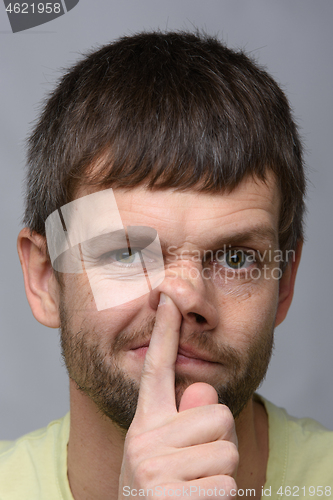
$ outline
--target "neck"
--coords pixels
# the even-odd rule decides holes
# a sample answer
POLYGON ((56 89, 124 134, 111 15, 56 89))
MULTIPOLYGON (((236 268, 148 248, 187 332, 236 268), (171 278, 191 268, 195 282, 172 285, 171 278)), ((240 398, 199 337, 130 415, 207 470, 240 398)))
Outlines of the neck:
MULTIPOLYGON (((85 395, 79 391, 75 383, 70 381, 71 412, 70 417, 70 436, 68 446, 68 477, 71 490, 75 500, 116 500, 118 496, 118 481, 122 462, 125 433, 116 425, 98 411, 94 403, 85 395)), ((260 499, 261 489, 265 482, 266 470, 268 455, 268 431, 267 416, 265 410, 261 404, 251 400, 236 420, 236 427, 240 457, 240 461, 236 480, 238 488, 252 488, 256 490, 256 496, 251 498, 260 499)))
POLYGON ((118 481, 122 460, 125 433, 109 419, 99 412, 95 404, 84 394, 79 390, 74 382, 70 379, 70 434, 68 446, 68 478, 74 500, 91 500, 118 499, 118 481))
POLYGON ((240 458, 236 481, 239 490, 254 489, 256 494, 250 497, 257 499, 261 499, 261 492, 266 480, 266 473, 268 458, 268 419, 266 411, 264 407, 259 401, 251 399, 240 415, 236 420, 236 429, 238 441, 238 447, 240 458))

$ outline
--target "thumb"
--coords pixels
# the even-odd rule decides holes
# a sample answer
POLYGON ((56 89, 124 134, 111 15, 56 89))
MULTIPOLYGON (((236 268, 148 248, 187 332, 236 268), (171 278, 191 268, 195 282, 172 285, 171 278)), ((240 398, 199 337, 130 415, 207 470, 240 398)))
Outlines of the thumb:
POLYGON ((216 390, 210 385, 206 383, 201 382, 197 382, 192 384, 186 388, 182 396, 179 407, 179 412, 192 408, 218 403, 218 396, 216 390))

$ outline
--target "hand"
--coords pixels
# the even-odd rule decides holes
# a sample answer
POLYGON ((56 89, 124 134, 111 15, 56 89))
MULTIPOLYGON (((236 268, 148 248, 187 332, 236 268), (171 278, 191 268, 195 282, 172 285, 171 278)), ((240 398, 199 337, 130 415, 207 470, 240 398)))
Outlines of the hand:
POLYGON ((119 499, 130 496, 132 490, 143 490, 152 489, 155 496, 189 496, 193 499, 204 497, 202 490, 213 490, 214 494, 210 498, 221 498, 223 491, 230 497, 231 489, 237 491, 235 480, 239 457, 233 416, 227 407, 218 403, 217 393, 213 387, 204 383, 196 383, 191 385, 184 391, 178 413, 175 398, 175 364, 178 350, 181 315, 177 307, 169 297, 165 296, 166 302, 158 307, 155 325, 145 359, 141 379, 138 404, 135 415, 126 437, 119 486, 119 499))

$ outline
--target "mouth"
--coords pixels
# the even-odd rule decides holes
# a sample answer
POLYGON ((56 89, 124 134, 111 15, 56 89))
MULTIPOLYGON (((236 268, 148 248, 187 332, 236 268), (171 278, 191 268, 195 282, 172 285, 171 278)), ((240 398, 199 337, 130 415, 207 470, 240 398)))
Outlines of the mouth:
MULTIPOLYGON (((209 363, 212 364, 216 364, 207 353, 201 352, 193 347, 185 344, 183 345, 179 345, 176 361, 176 364, 205 364, 209 363)), ((148 349, 149 345, 149 341, 146 342, 138 346, 131 347, 129 350, 137 356, 144 358, 148 349)))

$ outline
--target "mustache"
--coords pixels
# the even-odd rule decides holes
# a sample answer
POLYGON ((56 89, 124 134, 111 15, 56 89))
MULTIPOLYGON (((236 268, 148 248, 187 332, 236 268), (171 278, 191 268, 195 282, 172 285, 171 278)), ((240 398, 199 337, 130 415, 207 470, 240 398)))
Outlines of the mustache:
POLYGON ((114 354, 118 354, 122 350, 127 347, 135 341, 143 344, 150 341, 155 324, 156 320, 155 316, 151 316, 141 323, 137 328, 129 330, 124 330, 119 333, 115 339, 113 343, 112 350, 114 354))
MULTIPOLYGON (((221 343, 216 343, 215 336, 210 330, 194 330, 185 336, 180 333, 180 345, 189 345, 209 355, 213 361, 232 367, 235 372, 239 370, 241 366, 240 356, 237 350, 228 345, 221 343)), ((156 316, 150 316, 141 323, 137 328, 120 332, 114 340, 112 347, 113 354, 117 354, 121 351, 135 342, 143 345, 150 341, 156 321, 156 316)))

